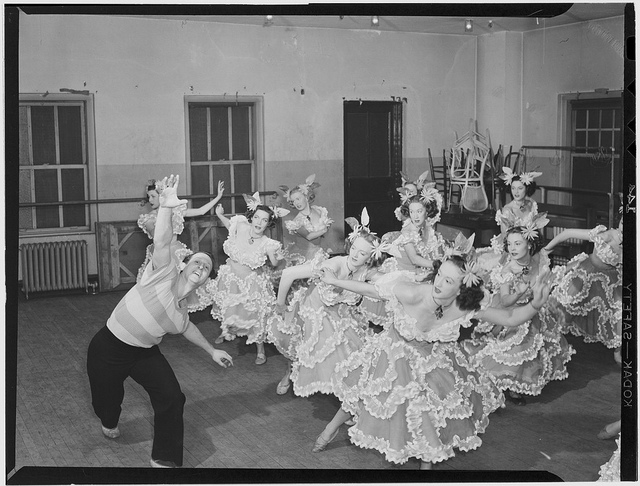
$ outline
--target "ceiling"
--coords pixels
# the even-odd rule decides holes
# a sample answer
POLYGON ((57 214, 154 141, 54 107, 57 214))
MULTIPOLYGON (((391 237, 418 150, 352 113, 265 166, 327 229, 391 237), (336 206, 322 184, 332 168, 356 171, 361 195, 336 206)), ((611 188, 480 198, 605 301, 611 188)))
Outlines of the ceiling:
POLYGON ((329 4, 306 6, 261 5, 257 6, 214 6, 189 10, 182 8, 160 12, 149 11, 142 16, 129 11, 123 15, 150 18, 262 26, 266 28, 293 27, 360 30, 434 34, 479 35, 504 31, 522 32, 580 22, 623 16, 625 12, 625 3, 538 4, 366 4, 366 15, 362 15, 365 6, 352 4, 329 4), (473 29, 470 33, 463 30, 466 19, 473 20, 473 29), (372 15, 378 15, 379 22, 377 26, 372 26, 372 15), (271 20, 267 20, 266 14, 272 15, 271 20))

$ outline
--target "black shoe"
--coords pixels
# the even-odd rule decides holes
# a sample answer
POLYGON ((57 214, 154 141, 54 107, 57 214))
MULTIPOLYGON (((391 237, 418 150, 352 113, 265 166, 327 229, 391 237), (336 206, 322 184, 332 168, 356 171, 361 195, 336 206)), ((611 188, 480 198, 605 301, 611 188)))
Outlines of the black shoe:
POLYGON ((509 391, 507 391, 506 396, 507 400, 513 403, 518 406, 522 406, 526 405, 526 402, 525 397, 517 393, 509 391))

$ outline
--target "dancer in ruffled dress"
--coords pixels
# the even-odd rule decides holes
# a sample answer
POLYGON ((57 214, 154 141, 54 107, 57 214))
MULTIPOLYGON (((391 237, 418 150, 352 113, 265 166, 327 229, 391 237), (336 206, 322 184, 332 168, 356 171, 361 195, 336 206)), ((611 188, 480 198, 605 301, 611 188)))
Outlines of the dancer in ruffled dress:
POLYGON ((275 306, 275 293, 267 265, 267 261, 274 267, 283 259, 281 242, 268 238, 264 233, 266 229, 273 226, 277 217, 284 216, 289 211, 281 208, 274 208, 261 204, 258 192, 251 196, 244 196, 248 207, 246 215, 236 215, 229 219, 224 215, 224 208, 220 205, 216 207, 216 214, 230 232, 222 247, 228 256, 227 262, 219 268, 217 277, 205 285, 204 292, 198 292, 203 309, 211 302, 211 315, 220 322, 222 331, 215 343, 232 340, 237 336, 247 336, 247 344, 255 343, 258 347, 255 364, 260 365, 266 362, 264 347, 266 335, 265 327, 268 316, 275 306))
POLYGON ((421 191, 425 184, 428 176, 428 171, 424 171, 416 181, 412 181, 402 172, 400 172, 402 180, 402 185, 396 189, 400 196, 401 205, 394 210, 394 213, 398 221, 405 223, 409 220, 408 214, 402 212, 402 206, 412 197, 417 195, 421 191))
POLYGON ((538 204, 532 197, 537 189, 537 185, 534 179, 540 176, 542 172, 526 172, 516 175, 509 167, 503 167, 503 174, 499 176, 509 188, 513 199, 501 209, 496 211, 495 220, 500 228, 500 233, 493 237, 489 247, 479 249, 476 255, 482 278, 488 281, 492 270, 498 263, 504 252, 504 240, 507 229, 517 226, 524 226, 538 215, 538 204))
MULTIPOLYGON (((420 194, 408 198, 400 207, 401 213, 407 217, 407 221, 395 239, 390 238, 391 252, 396 256, 394 270, 423 271, 432 267, 433 260, 441 256, 444 242, 442 235, 434 229, 435 224, 439 221, 443 202, 441 194, 435 189, 434 184, 429 184, 422 188, 420 194)), ((383 239, 388 240, 387 234, 383 239)))
MULTIPOLYGON (((212 209, 221 200, 224 190, 224 181, 218 181, 218 193, 216 197, 208 203, 198 208, 187 208, 187 204, 182 204, 172 210, 172 217, 173 239, 171 244, 174 252, 179 262, 183 262, 185 258, 193 253, 184 243, 180 242, 177 238, 182 232, 184 228, 184 218, 191 217, 202 216, 212 209)), ((157 182, 154 180, 149 180, 145 188, 146 194, 144 204, 149 204, 151 208, 150 212, 141 214, 138 219, 137 224, 149 239, 153 240, 159 205, 159 194, 156 187, 157 182)), ((139 283, 145 268, 150 261, 153 250, 153 244, 149 244, 146 249, 145 259, 138 272, 136 281, 139 283)))
POLYGON ((280 186, 285 198, 291 206, 295 207, 298 212, 293 219, 285 222, 285 226, 291 235, 296 236, 293 244, 287 247, 288 259, 295 264, 300 264, 312 260, 318 251, 325 251, 322 245, 323 237, 328 231, 333 221, 329 216, 326 208, 311 204, 315 198, 315 189, 320 186, 315 180, 315 173, 307 178, 304 184, 300 184, 291 189, 286 186, 280 186))
POLYGON ((287 372, 278 384, 276 390, 278 394, 286 394, 293 382, 294 393, 299 396, 308 396, 318 392, 328 394, 334 393, 331 379, 337 364, 361 347, 365 336, 372 332, 355 311, 355 306, 360 300, 360 295, 337 289, 320 281, 318 275, 322 268, 329 268, 342 278, 365 282, 375 271, 375 267, 382 257, 384 250, 378 237, 370 232, 368 226, 368 215, 365 207, 362 213, 361 224, 357 224, 348 238, 348 255, 329 258, 322 252, 318 252, 312 261, 284 269, 281 277, 277 298, 278 311, 269 318, 268 338, 290 362, 287 372), (286 306, 286 299, 292 284, 296 279, 309 279, 308 285, 297 289, 286 306))
POLYGON ((353 414, 356 422, 348 431, 351 441, 360 447, 379 450, 388 461, 401 464, 412 458, 419 458, 422 469, 431 469, 433 464, 454 456, 454 448, 465 451, 478 448, 482 442, 479 436, 487 427, 489 414, 504 405, 504 397, 485 370, 471 362, 457 341, 461 327, 470 327, 472 318, 481 318, 506 326, 516 326, 532 318, 540 309, 548 295, 547 275, 541 275, 534 286, 535 298, 527 305, 506 310, 487 308, 488 300, 482 288, 482 281, 475 273, 475 266, 469 259, 470 245, 458 238, 454 249, 448 253, 443 263, 434 262, 434 271, 426 282, 416 282, 413 273, 400 271, 384 275, 373 284, 344 280, 328 271, 323 272, 322 280, 328 284, 365 295, 385 299, 394 317, 393 325, 370 337, 362 348, 352 354, 337 367, 333 385, 342 407, 317 438, 313 451, 320 452, 335 438, 339 426, 353 414))
POLYGON ((531 198, 537 189, 537 185, 534 179, 542 175, 542 172, 527 172, 519 174, 513 173, 511 169, 507 167, 503 167, 504 174, 500 176, 510 188, 512 197, 512 201, 506 204, 502 209, 497 211, 495 217, 496 221, 501 227, 501 233, 503 233, 508 229, 509 225, 503 221, 503 217, 512 224, 525 225, 530 219, 538 213, 538 209, 537 202, 531 198))
MULTIPOLYGON (((564 380, 568 375, 566 364, 575 352, 566 339, 546 306, 531 320, 516 328, 498 326, 490 322, 480 322, 473 331, 471 339, 464 342, 465 349, 490 373, 501 390, 505 391, 507 399, 518 405, 525 405, 526 401, 522 395, 539 395, 546 384, 552 380, 564 380)), ((507 230, 504 249, 504 259, 491 272, 489 286, 494 294, 494 305, 504 308, 526 305, 533 297, 531 286, 539 274, 550 272, 548 254, 540 249, 544 246, 540 230, 549 222, 543 213, 532 219, 527 226, 517 226, 507 230)))
POLYGON ((621 219, 618 228, 607 229, 604 225, 600 225, 590 230, 584 229, 567 229, 552 239, 546 247, 547 251, 552 251, 556 245, 570 238, 593 242, 594 248, 592 254, 580 253, 564 266, 555 267, 554 270, 558 283, 551 296, 550 301, 554 314, 565 332, 578 336, 582 336, 587 343, 599 342, 614 350, 614 358, 620 365, 621 361, 620 351, 622 332, 622 232, 623 224, 621 219))
POLYGON ((599 472, 599 477, 598 481, 609 482, 620 482, 620 437, 619 434, 616 440, 617 447, 608 462, 601 466, 599 472))

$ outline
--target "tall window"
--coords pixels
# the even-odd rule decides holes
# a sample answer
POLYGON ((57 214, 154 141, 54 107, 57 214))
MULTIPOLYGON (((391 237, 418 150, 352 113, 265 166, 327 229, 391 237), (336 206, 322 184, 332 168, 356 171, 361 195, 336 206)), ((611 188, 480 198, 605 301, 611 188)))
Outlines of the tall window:
MULTIPOLYGON (((87 100, 76 99, 44 101, 29 100, 21 97, 19 108, 19 126, 20 130, 19 153, 19 202, 49 203, 72 201, 82 201, 88 199, 89 172, 88 167, 87 100)), ((48 205, 44 206, 21 207, 19 211, 19 227, 21 231, 32 232, 38 230, 89 229, 89 207, 84 205, 48 205)))
MULTIPOLYGON (((225 183, 225 193, 251 193, 257 190, 256 123, 255 103, 203 102, 191 102, 187 101, 188 125, 189 154, 191 177, 191 194, 217 194, 217 182, 222 179, 225 183)), ((242 196, 222 200, 226 213, 241 213, 246 211, 246 205, 242 196)), ((208 198, 200 200, 195 198, 193 205, 197 207, 208 202, 208 198)))
MULTIPOLYGON (((577 149, 572 153, 571 168, 572 166, 571 186, 576 189, 582 189, 606 192, 619 192, 622 186, 621 155, 622 145, 621 141, 622 113, 622 107, 620 98, 614 99, 595 99, 575 100, 570 102, 571 116, 572 145, 577 149)), ((572 204, 587 207, 593 207, 599 210, 606 211, 608 207, 608 198, 588 195, 573 195, 572 204)))

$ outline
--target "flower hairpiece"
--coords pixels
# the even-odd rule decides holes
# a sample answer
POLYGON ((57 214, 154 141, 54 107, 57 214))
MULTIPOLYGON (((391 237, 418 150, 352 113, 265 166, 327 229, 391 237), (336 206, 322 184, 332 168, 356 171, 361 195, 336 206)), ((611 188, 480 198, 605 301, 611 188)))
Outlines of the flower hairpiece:
POLYGON ((470 264, 466 262, 463 271, 463 275, 462 282, 466 287, 470 287, 479 285, 482 281, 481 277, 477 274, 480 269, 477 261, 470 264))
POLYGON ((348 239, 351 242, 355 241, 355 239, 363 233, 367 234, 376 235, 376 232, 371 232, 368 226, 369 224, 369 216, 366 207, 364 207, 361 214, 361 219, 360 224, 355 217, 350 217, 345 220, 352 228, 352 232, 349 234, 348 239))
POLYGON ((512 183, 514 178, 518 177, 521 182, 525 185, 531 184, 535 178, 542 175, 542 173, 533 171, 531 172, 525 172, 520 174, 516 174, 508 167, 503 167, 502 170, 505 173, 499 176, 504 180, 506 185, 510 185, 512 183))
POLYGON ((465 257, 471 253, 473 249, 473 245, 475 237, 475 232, 467 239, 462 233, 458 233, 455 239, 452 243, 446 243, 446 247, 444 250, 443 260, 447 260, 453 256, 465 257))
POLYGON ((525 224, 522 227, 522 234, 527 240, 531 241, 539 237, 538 231, 545 227, 549 223, 549 219, 546 217, 547 213, 545 212, 538 214, 525 224))
POLYGON ((257 208, 261 203, 260 197, 259 196, 259 192, 256 192, 251 196, 244 194, 243 195, 243 196, 247 205, 247 208, 252 211, 255 211, 257 208))
POLYGON ((320 187, 319 183, 315 182, 316 175, 312 174, 306 178, 304 183, 298 185, 291 189, 284 185, 278 186, 283 192, 284 198, 289 202, 291 202, 291 193, 297 190, 299 190, 304 196, 308 197, 310 192, 315 188, 320 187))
POLYGON ((290 211, 284 208, 277 206, 273 205, 275 206, 270 206, 270 207, 274 214, 276 218, 281 218, 289 214, 291 212, 290 211))
POLYGON ((376 239, 372 242, 373 248, 371 252, 371 256, 376 259, 380 259, 384 253, 389 253, 391 248, 390 243, 382 242, 376 239))

